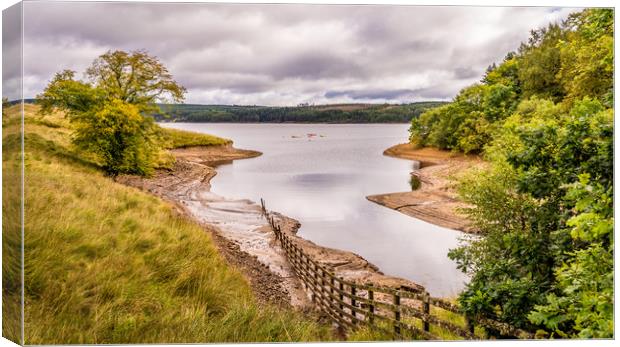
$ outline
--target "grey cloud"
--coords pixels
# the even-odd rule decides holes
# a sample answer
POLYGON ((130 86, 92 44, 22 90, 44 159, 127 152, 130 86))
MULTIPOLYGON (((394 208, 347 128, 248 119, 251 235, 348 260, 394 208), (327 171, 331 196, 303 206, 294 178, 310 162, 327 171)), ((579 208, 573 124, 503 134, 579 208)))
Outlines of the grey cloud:
POLYGON ((332 55, 327 52, 309 52, 311 53, 301 54, 283 63, 272 66, 272 74, 276 79, 291 78, 313 79, 327 77, 363 77, 363 70, 354 60, 332 55))
POLYGON ((22 4, 18 3, 3 11, 2 34, 2 70, 3 96, 7 96, 10 100, 21 98, 21 89, 22 78, 21 74, 22 70, 22 44, 21 40, 22 36, 22 25, 21 16, 22 4))
POLYGON ((374 99, 389 100, 394 100, 398 99, 403 96, 412 95, 414 91, 407 89, 398 89, 396 90, 374 90, 352 91, 329 91, 325 93, 325 97, 329 99, 340 97, 348 97, 354 100, 370 100, 374 99))
POLYGON ((454 76, 458 79, 470 79, 481 75, 481 71, 478 70, 471 67, 456 67, 454 70, 454 76))
POLYGON ((549 21, 565 18, 570 9, 545 8, 396 6, 224 4, 193 3, 45 2, 24 2, 25 29, 24 66, 26 76, 24 90, 31 94, 39 93, 55 72, 67 68, 83 71, 95 57, 110 49, 144 49, 160 58, 179 82, 188 88, 188 103, 241 103, 283 105, 304 102, 349 102, 359 100, 371 102, 404 102, 422 99, 450 99, 463 87, 479 80, 487 66, 502 59, 507 51, 516 49, 521 41, 527 39, 531 28, 547 25, 549 21))

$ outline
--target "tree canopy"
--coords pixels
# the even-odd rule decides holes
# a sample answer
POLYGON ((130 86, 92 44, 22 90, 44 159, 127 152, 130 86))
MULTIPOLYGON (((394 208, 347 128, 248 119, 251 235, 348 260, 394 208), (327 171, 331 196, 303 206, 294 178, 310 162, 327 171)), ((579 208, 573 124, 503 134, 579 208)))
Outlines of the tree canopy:
POLYGON ((41 113, 57 110, 63 111, 74 126, 73 143, 79 148, 93 154, 108 174, 131 173, 145 175, 151 173, 160 148, 158 144, 159 128, 148 113, 159 111, 158 102, 169 101, 179 102, 183 100, 185 89, 176 82, 163 64, 142 50, 129 53, 122 51, 109 51, 96 59, 86 71, 87 80, 83 81, 75 79, 75 71, 65 70, 56 74, 42 94, 38 95, 36 102, 41 105, 41 113))

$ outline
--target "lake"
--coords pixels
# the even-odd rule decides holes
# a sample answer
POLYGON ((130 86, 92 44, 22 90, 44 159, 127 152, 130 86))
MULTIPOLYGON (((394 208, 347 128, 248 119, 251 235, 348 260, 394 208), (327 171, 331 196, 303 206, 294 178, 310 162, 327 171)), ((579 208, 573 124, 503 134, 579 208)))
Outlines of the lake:
POLYGON ((256 158, 240 160, 217 167, 218 174, 211 182, 213 192, 226 197, 250 199, 258 203, 264 197, 268 208, 299 220, 301 224, 299 235, 321 245, 350 251, 358 254, 379 267, 381 271, 387 274, 408 279, 425 286, 430 293, 436 296, 455 296, 462 289, 467 278, 447 256, 448 250, 457 246, 460 232, 430 224, 368 201, 365 197, 369 195, 411 190, 410 173, 414 167, 414 162, 384 156, 382 152, 390 146, 408 141, 408 124, 278 124, 161 123, 167 127, 211 134, 232 139, 235 147, 261 151, 263 155, 256 158))

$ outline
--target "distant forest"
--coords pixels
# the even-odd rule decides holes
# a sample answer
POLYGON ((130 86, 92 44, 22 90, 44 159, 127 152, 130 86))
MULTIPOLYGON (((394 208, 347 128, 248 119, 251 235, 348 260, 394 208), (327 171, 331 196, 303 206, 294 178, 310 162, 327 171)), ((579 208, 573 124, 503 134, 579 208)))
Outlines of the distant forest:
POLYGON ((181 104, 159 104, 164 114, 154 114, 156 121, 171 122, 227 122, 250 123, 283 123, 288 122, 311 123, 407 123, 429 109, 446 104, 446 102, 414 102, 416 103, 394 105, 390 104, 346 104, 311 106, 303 105, 292 107, 246 106, 181 104))

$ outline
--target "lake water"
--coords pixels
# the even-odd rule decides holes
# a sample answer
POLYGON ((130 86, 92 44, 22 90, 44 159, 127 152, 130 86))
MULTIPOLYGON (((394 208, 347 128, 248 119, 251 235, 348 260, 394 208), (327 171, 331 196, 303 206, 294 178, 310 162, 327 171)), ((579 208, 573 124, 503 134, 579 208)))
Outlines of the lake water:
POLYGON ((212 181, 212 192, 226 197, 247 198, 259 203, 261 197, 265 199, 268 208, 299 220, 302 224, 299 235, 321 245, 351 251, 360 255, 376 265, 386 274, 406 278, 425 286, 430 293, 437 296, 454 296, 463 288, 466 277, 447 256, 448 250, 457 246, 460 232, 436 226, 368 201, 365 197, 369 195, 411 190, 410 173, 414 167, 414 162, 384 156, 382 152, 391 145, 407 142, 407 124, 229 124, 197 123, 165 123, 161 126, 212 134, 232 139, 235 147, 262 151, 263 155, 256 158, 240 160, 218 167, 218 174, 212 181), (317 134, 310 138, 306 134, 317 134))

